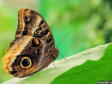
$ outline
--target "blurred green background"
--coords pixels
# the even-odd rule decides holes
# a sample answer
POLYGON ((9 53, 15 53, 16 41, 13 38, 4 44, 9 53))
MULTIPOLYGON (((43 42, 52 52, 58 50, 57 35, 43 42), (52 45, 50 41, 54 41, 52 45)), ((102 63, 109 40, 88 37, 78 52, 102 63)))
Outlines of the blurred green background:
POLYGON ((12 78, 13 77, 4 72, 3 71, 1 67, 2 63, 1 59, 10 43, 10 42, 14 40, 15 34, 17 28, 18 18, 18 10, 21 8, 30 8, 35 10, 41 14, 46 21, 50 27, 53 33, 55 39, 56 47, 58 47, 61 55, 59 55, 58 59, 64 58, 65 57, 70 56, 74 54, 82 51, 96 46, 99 45, 108 43, 112 41, 112 16, 112 1, 110 0, 0 0, 0 83, 12 78))

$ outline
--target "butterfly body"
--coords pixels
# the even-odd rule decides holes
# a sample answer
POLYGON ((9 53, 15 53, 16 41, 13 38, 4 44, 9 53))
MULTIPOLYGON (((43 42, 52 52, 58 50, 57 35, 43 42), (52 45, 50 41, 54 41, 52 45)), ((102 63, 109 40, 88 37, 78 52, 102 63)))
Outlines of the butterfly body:
POLYGON ((28 76, 32 74, 37 71, 39 71, 46 67, 53 61, 56 59, 59 53, 59 50, 56 48, 55 47, 54 39, 52 35, 52 33, 49 27, 43 18, 35 11, 31 9, 27 9, 23 8, 24 9, 20 9, 18 15, 18 28, 16 32, 15 40, 11 43, 4 57, 3 58, 3 69, 10 74, 11 74, 16 77, 23 77, 28 76))

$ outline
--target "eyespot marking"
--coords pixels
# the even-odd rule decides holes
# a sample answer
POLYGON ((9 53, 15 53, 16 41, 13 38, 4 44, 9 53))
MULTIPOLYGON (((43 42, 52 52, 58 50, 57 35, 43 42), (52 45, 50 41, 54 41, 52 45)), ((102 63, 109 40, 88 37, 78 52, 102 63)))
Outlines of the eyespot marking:
POLYGON ((40 41, 35 38, 35 39, 32 40, 32 46, 34 47, 38 47, 40 45, 40 41))
POLYGON ((31 20, 32 19, 28 16, 25 16, 24 20, 25 18, 25 23, 29 23, 31 20))
POLYGON ((25 68, 30 68, 32 64, 32 62, 30 58, 28 57, 23 57, 20 63, 20 65, 21 67, 27 69, 25 68))

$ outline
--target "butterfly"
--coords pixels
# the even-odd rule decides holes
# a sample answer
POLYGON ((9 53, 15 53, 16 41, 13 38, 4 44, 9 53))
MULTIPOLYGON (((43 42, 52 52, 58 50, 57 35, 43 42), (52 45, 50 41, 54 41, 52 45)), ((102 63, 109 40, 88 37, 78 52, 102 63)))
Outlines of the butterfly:
POLYGON ((15 40, 11 42, 11 43, 6 52, 6 53, 3 58, 3 69, 7 72, 15 77, 25 77, 33 74, 34 73, 43 69, 46 67, 57 58, 59 53, 59 49, 57 48, 55 48, 55 43, 54 38, 50 29, 48 25, 41 15, 37 12, 31 9, 30 9, 23 8, 19 10, 18 15, 18 26, 15 37, 15 40))

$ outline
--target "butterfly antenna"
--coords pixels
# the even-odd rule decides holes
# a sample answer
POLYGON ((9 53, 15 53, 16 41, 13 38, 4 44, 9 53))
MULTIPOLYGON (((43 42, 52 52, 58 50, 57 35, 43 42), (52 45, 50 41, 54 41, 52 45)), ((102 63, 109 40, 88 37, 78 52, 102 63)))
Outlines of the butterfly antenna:
POLYGON ((65 59, 62 53, 60 53, 60 56, 66 61, 68 61, 66 58, 65 59))
POLYGON ((60 41, 57 45, 56 47, 59 47, 62 42, 69 34, 68 32, 60 41))
MULTIPOLYGON (((56 68, 56 64, 55 66, 54 62, 52 62, 55 68, 56 68)), ((50 59, 51 61, 51 58, 50 59)))
MULTIPOLYGON (((71 33, 69 31, 60 41, 57 45, 56 47, 59 47, 63 40, 67 37, 69 37, 67 36, 71 33)), ((65 60, 67 61, 67 59, 65 59, 63 54, 60 52, 61 57, 65 60)))
POLYGON ((56 66, 53 61, 54 68, 55 67, 56 69, 56 66))

